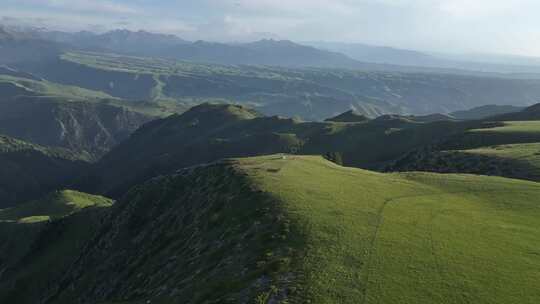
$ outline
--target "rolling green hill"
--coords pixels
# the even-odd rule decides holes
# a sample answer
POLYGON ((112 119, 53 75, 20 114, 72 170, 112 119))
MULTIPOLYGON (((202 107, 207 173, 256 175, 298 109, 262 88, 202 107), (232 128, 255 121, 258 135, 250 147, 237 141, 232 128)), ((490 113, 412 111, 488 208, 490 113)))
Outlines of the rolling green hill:
POLYGON ((138 130, 128 139, 102 158, 81 182, 81 189, 87 192, 106 194, 117 198, 132 186, 157 175, 171 173, 180 168, 211 162, 224 158, 263 155, 278 153, 292 153, 322 155, 331 152, 338 152, 345 165, 361 167, 375 168, 402 155, 420 146, 426 145, 437 139, 481 125, 475 122, 458 123, 450 121, 442 121, 431 123, 420 123, 398 116, 386 116, 376 119, 358 123, 324 122, 307 122, 279 117, 269 117, 258 114, 247 108, 235 105, 205 104, 194 107, 181 115, 175 115, 148 123, 138 130))
POLYGON ((416 170, 449 173, 459 172, 501 176, 539 181, 538 168, 540 164, 538 159, 540 138, 540 121, 532 119, 538 119, 538 104, 519 112, 500 115, 488 118, 481 128, 472 128, 463 133, 439 141, 412 151, 403 156, 387 167, 385 171, 412 171, 416 170), (529 119, 522 121, 510 121, 514 119, 529 119))
MULTIPOLYGON (((478 155, 487 157, 491 159, 497 159, 512 164, 515 171, 520 171, 522 177, 540 182, 540 143, 529 143, 527 144, 516 144, 493 146, 484 147, 475 149, 465 150, 462 152, 474 155, 478 155)), ((521 175, 516 175, 513 177, 518 177, 521 175)))
MULTIPOLYGON (((37 288, 23 297, 16 287, 6 294, 20 303, 32 303, 38 300, 48 303, 74 303, 82 300, 95 303, 242 303, 537 303, 540 296, 535 284, 540 278, 539 232, 540 205, 536 199, 540 194, 540 184, 495 177, 422 173, 384 174, 338 166, 321 158, 289 155, 274 155, 263 157, 240 159, 186 169, 173 175, 156 178, 133 189, 106 215, 76 261, 63 272, 51 271, 51 284, 46 288, 37 288)), ((35 253, 36 267, 44 262, 37 257, 49 254, 46 248, 35 253)))
POLYGON ((471 302, 480 303, 535 302, 540 295, 530 289, 539 274, 538 256, 530 246, 540 240, 534 219, 540 210, 538 202, 534 198, 538 196, 538 184, 503 179, 461 175, 447 176, 417 173, 382 175, 364 171, 339 167, 315 158, 291 158, 286 160, 268 158, 244 161, 264 190, 276 195, 297 222, 290 224, 299 228, 303 235, 305 252, 301 256, 299 264, 304 273, 307 297, 318 303, 338 302, 343 303, 456 303, 471 302))

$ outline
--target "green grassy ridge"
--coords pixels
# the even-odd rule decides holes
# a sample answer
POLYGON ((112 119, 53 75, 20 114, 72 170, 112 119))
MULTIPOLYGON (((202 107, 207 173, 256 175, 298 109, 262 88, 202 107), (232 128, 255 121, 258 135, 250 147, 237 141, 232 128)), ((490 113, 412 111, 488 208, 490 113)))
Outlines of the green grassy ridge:
POLYGON ((534 244, 540 243, 537 218, 540 208, 537 199, 540 189, 540 184, 507 179, 465 175, 441 175, 425 173, 381 174, 355 169, 340 167, 316 157, 271 156, 238 161, 264 191, 271 193, 283 203, 283 207, 291 219, 291 226, 299 229, 305 252, 297 258, 303 275, 303 299, 311 299, 311 303, 508 303, 512 302, 535 303, 540 295, 533 286, 539 275, 540 261, 534 244))
POLYGON ((447 173, 454 173, 458 172, 501 176, 539 181, 537 152, 540 139, 540 121, 516 121, 494 122, 489 118, 481 128, 471 128, 448 138, 432 144, 414 150, 388 164, 384 171, 409 171, 414 170, 447 173))
POLYGON ((540 142, 540 121, 504 121, 504 122, 488 120, 482 128, 468 130, 463 136, 456 138, 454 145, 452 147, 452 142, 449 143, 448 148, 456 149, 468 149, 495 145, 540 142))
POLYGON ((112 98, 113 97, 105 93, 82 88, 74 86, 64 85, 44 80, 39 80, 41 81, 25 78, 17 77, 6 75, 0 75, 0 83, 10 84, 23 89, 29 93, 40 96, 48 96, 65 97, 68 101, 69 99, 82 100, 88 100, 112 98))
POLYGON ((63 217, 89 207, 103 208, 112 206, 112 200, 100 196, 88 194, 71 190, 64 190, 60 191, 56 191, 48 195, 41 199, 33 201, 10 208, 4 209, 0 209, 0 222, 17 222, 19 223, 47 221, 63 217))
POLYGON ((476 129, 470 130, 470 132, 485 132, 492 133, 515 134, 521 134, 540 133, 540 121, 504 121, 501 126, 496 126, 492 128, 488 128, 476 129))
POLYGON ((494 153, 482 153, 486 150, 497 149, 501 146, 492 146, 482 148, 467 150, 458 150, 442 151, 428 147, 418 149, 391 163, 381 170, 385 172, 394 172, 421 171, 445 173, 466 173, 493 176, 499 176, 536 181, 540 181, 534 162, 528 162, 524 160, 510 157, 502 157, 498 156, 494 153))
POLYGON ((469 154, 485 156, 492 158, 498 158, 509 161, 516 165, 516 166, 524 168, 530 176, 529 179, 540 181, 540 143, 530 143, 526 144, 514 144, 485 147, 461 151, 469 154))

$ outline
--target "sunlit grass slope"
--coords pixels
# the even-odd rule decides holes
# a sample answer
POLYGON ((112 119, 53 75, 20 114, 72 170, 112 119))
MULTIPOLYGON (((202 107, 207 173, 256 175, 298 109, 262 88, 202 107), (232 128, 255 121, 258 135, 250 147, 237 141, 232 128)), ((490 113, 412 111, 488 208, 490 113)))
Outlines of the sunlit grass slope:
POLYGON ((0 222, 16 222, 23 223, 43 221, 60 218, 74 213, 88 207, 104 208, 112 206, 112 200, 101 196, 93 195, 71 190, 64 190, 62 191, 56 191, 46 196, 45 198, 37 200, 11 208, 5 209, 0 209, 0 222))
POLYGON ((460 141, 466 145, 466 146, 477 147, 506 144, 540 142, 540 121, 511 121, 505 122, 496 123, 496 125, 488 128, 474 129, 466 133, 460 141))
POLYGON ((424 173, 383 174, 337 166, 318 157, 270 156, 238 160, 239 166, 259 187, 279 200, 291 222, 293 236, 289 240, 299 251, 294 260, 297 280, 293 289, 299 291, 290 302, 305 303, 308 299, 313 303, 539 303, 540 291, 537 287, 540 275, 540 184, 503 178, 466 175, 443 175, 424 173))
POLYGON ((16 87, 26 90, 29 94, 33 94, 39 96, 44 96, 63 97, 78 100, 82 99, 87 100, 108 98, 112 99, 112 97, 105 93, 86 89, 74 86, 63 85, 43 80, 36 80, 5 75, 0 75, 0 84, 11 84, 16 87))
POLYGON ((504 122, 502 126, 491 128, 480 129, 472 130, 472 132, 482 132, 505 133, 540 133, 540 121, 510 121, 508 122, 504 122))

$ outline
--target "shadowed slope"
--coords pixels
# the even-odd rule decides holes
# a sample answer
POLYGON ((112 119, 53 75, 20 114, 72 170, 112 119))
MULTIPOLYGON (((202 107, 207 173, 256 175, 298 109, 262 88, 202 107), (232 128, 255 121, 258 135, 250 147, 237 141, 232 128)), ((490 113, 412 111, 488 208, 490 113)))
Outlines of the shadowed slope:
POLYGON ((106 198, 68 190, 52 192, 41 199, 30 202, 8 209, 0 209, 0 302, 11 303, 33 303, 40 302, 40 293, 50 287, 77 257, 86 241, 93 233, 103 215, 104 210, 112 205, 112 201, 106 198))
POLYGON ((0 135, 0 209, 22 203, 28 200, 37 198, 46 193, 70 181, 88 168, 88 163, 81 160, 75 153, 62 149, 48 148, 32 144, 6 136, 0 135))

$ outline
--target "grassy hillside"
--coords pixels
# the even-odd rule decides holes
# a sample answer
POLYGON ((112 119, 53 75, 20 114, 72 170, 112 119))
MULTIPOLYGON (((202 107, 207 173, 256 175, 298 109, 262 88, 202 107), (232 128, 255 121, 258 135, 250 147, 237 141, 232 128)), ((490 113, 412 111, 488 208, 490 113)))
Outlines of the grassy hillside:
POLYGON ((25 142, 5 136, 0 135, 0 175, 0 209, 22 203, 28 200, 37 198, 46 193, 53 190, 62 185, 71 181, 82 172, 88 168, 88 163, 82 160, 75 153, 61 149, 48 148, 25 142))
POLYGON ((471 130, 471 132, 486 132, 492 134, 500 133, 505 134, 529 134, 540 133, 540 121, 507 121, 509 122, 504 122, 501 126, 497 126, 492 128, 486 128, 471 130))
POLYGON ((384 175, 353 169, 342 168, 316 158, 290 158, 286 160, 267 158, 243 161, 251 168, 250 174, 255 176, 263 189, 275 194, 295 220, 305 242, 305 255, 301 255, 299 268, 304 271, 306 294, 316 303, 338 302, 343 303, 457 303, 470 302, 481 303, 536 302, 540 296, 531 285, 538 278, 540 266, 538 256, 532 248, 540 241, 536 219, 540 206, 535 199, 540 189, 538 184, 503 179, 461 175, 440 175, 416 173, 384 175))
POLYGON ((180 168, 211 162, 224 158, 266 155, 280 152, 321 155, 331 152, 336 152, 340 154, 344 164, 353 166, 374 168, 420 146, 428 144, 432 141, 481 124, 471 123, 456 123, 449 121, 442 121, 429 124, 415 122, 405 118, 390 116, 357 123, 325 122, 306 122, 278 117, 265 117, 241 106, 231 105, 203 104, 182 114, 151 122, 135 132, 130 138, 121 144, 99 161, 91 172, 82 182, 83 189, 88 192, 105 193, 114 197, 118 197, 132 186, 157 175, 171 173, 180 168))
POLYGON ((415 150, 400 158, 386 168, 387 171, 409 171, 414 170, 455 173, 459 172, 502 176, 540 181, 538 170, 539 163, 537 157, 540 152, 540 121, 505 121, 503 122, 489 122, 484 124, 483 128, 473 129, 438 142, 415 150))
POLYGON ((456 139, 455 145, 459 146, 460 144, 466 148, 472 148, 495 145, 521 143, 529 143, 540 142, 540 121, 508 121, 506 122, 488 123, 480 129, 474 129, 470 130, 460 139, 456 139))
POLYGON ((274 155, 262 157, 241 159, 183 170, 174 175, 154 179, 134 189, 114 207, 90 242, 87 248, 59 282, 41 292, 41 299, 48 299, 50 303, 73 303, 83 299, 94 303, 278 303, 537 303, 540 296, 535 284, 540 279, 539 230, 540 206, 536 199, 540 194, 540 184, 494 177, 421 173, 384 174, 338 166, 315 156, 274 155))
POLYGON ((26 93, 24 94, 10 94, 6 96, 3 88, 1 92, 3 98, 10 97, 15 97, 21 95, 40 95, 62 97, 79 100, 84 99, 88 99, 92 100, 99 99, 111 98, 113 97, 103 92, 94 91, 73 86, 63 85, 44 80, 31 79, 22 77, 17 77, 3 74, 0 74, 0 85, 7 87, 9 85, 20 89, 20 93, 26 93))
POLYGON ((518 144, 508 145, 492 146, 475 149, 465 150, 464 152, 469 154, 478 155, 504 160, 512 163, 515 167, 515 169, 520 169, 528 179, 540 181, 540 143, 532 143, 530 144, 518 144))

